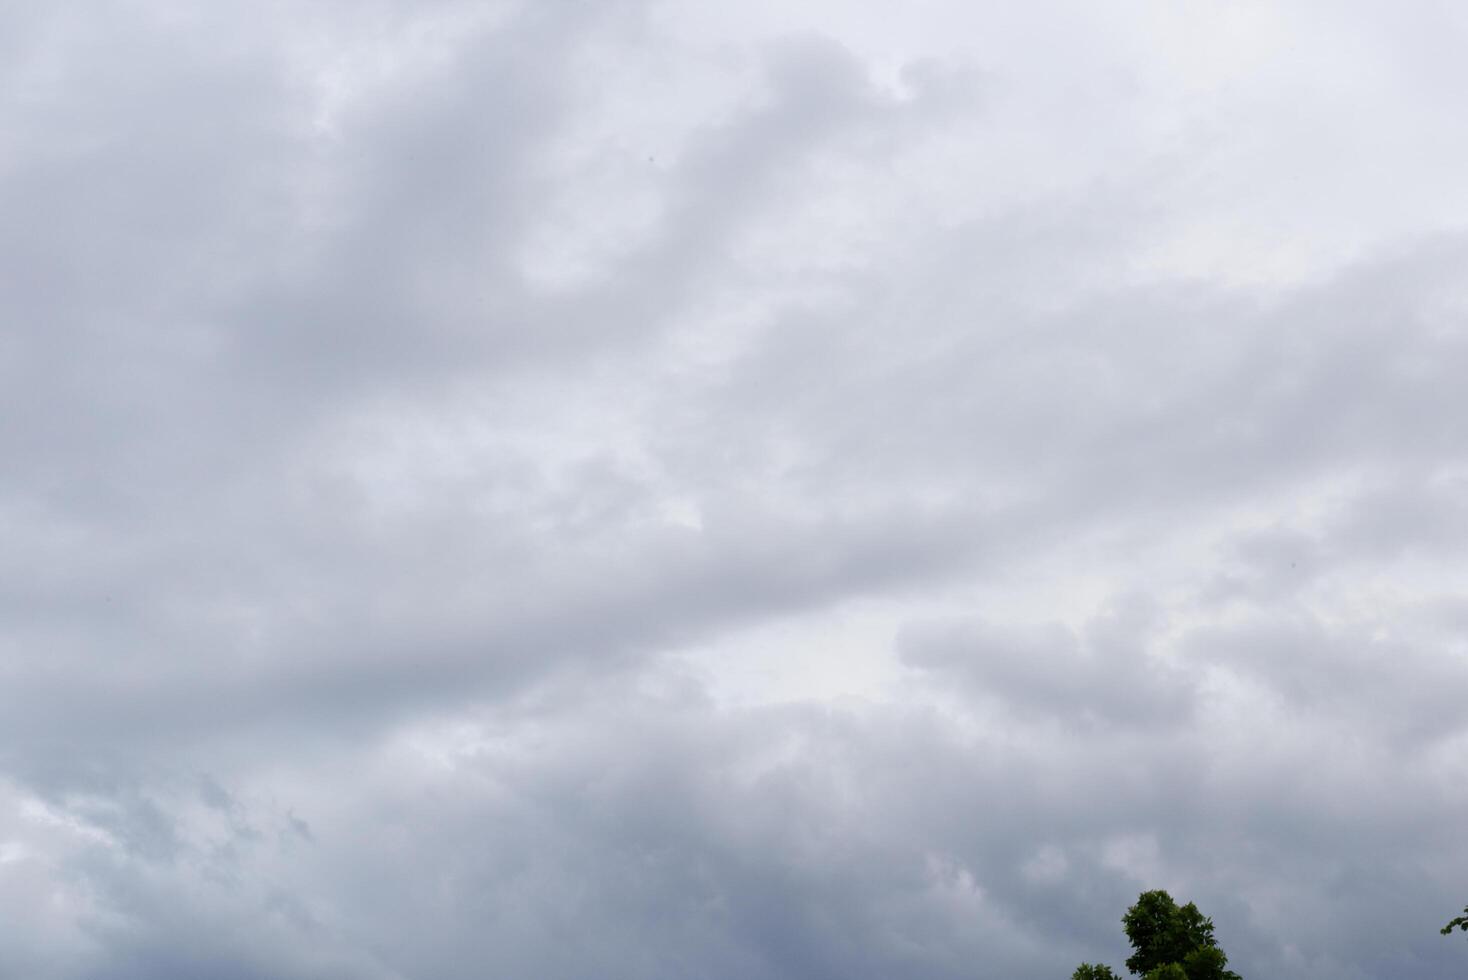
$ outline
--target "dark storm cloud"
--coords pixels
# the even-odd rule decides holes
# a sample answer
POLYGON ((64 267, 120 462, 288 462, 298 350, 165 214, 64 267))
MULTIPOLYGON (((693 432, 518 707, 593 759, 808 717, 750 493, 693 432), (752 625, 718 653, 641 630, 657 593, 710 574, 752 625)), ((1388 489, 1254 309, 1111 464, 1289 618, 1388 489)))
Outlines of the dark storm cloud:
MULTIPOLYGON (((1463 739, 1464 346, 1461 232, 1331 204, 1331 186, 1392 198, 1354 168, 1302 195, 1219 128, 1271 85, 1320 107, 1318 125, 1355 147, 1355 119, 1266 55, 1292 24, 1244 10, 1177 65, 1129 14, 1083 47, 1057 36, 1042 65, 1023 54, 1045 28, 1022 13, 950 30, 817 6, 788 16, 636 3, 213 6, 102 3, 2 14, 0 418, 0 974, 48 977, 1034 977, 1064 975, 1081 959, 1123 959, 1116 919, 1141 888, 1163 886, 1201 902, 1246 977, 1442 977, 1462 953, 1432 931, 1462 900, 1463 739), (1270 244, 1345 215, 1378 234, 1295 274, 1270 244), (1259 179, 1259 196, 1235 196, 1223 163, 1259 179)), ((1259 126, 1306 162, 1316 150, 1271 116, 1259 126)), ((1340 55, 1327 31, 1312 57, 1340 55)))

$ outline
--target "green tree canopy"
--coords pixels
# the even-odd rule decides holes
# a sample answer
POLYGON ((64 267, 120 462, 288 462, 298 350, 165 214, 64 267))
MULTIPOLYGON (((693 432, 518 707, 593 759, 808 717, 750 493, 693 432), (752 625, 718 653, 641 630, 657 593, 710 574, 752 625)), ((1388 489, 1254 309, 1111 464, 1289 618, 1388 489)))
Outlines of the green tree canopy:
POLYGON ((1184 967, 1176 963, 1170 963, 1151 970, 1146 973, 1142 980, 1190 980, 1189 976, 1184 967))
POLYGON ((1227 957, 1217 945, 1199 946, 1184 957, 1182 964, 1188 980, 1239 980, 1238 975, 1226 969, 1227 957))
POLYGON ((1082 963, 1073 974, 1071 980, 1120 980, 1109 966, 1098 964, 1082 963))
MULTIPOLYGON (((1129 971, 1145 980, 1240 980, 1239 976, 1226 968, 1227 958, 1215 940, 1213 921, 1201 913, 1193 902, 1180 907, 1165 890, 1143 892, 1121 920, 1134 952, 1125 962, 1129 971)), ((1072 980, 1115 980, 1116 975, 1106 965, 1082 964, 1072 976, 1072 980)))
POLYGON ((1455 928, 1463 931, 1468 932, 1468 907, 1464 907, 1464 914, 1457 917, 1446 924, 1440 931, 1442 935, 1449 935, 1455 928))
POLYGON ((1165 890, 1143 892, 1121 920, 1135 953, 1125 961, 1131 973, 1145 975, 1159 967, 1175 963, 1181 964, 1188 955, 1198 948, 1215 946, 1213 923, 1192 903, 1179 907, 1165 890))

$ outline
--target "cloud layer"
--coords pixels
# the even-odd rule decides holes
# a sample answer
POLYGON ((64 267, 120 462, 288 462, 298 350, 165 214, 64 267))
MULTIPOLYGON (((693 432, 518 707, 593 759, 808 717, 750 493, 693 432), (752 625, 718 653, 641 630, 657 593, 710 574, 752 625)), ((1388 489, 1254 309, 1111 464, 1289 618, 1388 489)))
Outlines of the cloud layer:
POLYGON ((1205 4, 1189 7, 922 3, 899 16, 879 4, 430 3, 98 3, 0 13, 0 460, 0 975, 54 978, 951 978, 1065 977, 1080 960, 1124 960, 1118 917, 1145 887, 1199 901, 1242 975, 1294 980, 1446 977, 1468 953, 1435 933, 1468 896, 1468 648, 1468 330, 1467 141, 1456 121, 1465 18, 1426 6, 1205 4))

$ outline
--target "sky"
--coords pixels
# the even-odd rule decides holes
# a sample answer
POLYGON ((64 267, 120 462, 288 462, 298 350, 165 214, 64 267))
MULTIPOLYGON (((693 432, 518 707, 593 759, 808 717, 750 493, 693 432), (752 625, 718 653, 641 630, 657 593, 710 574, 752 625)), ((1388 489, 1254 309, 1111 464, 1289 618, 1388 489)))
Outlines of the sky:
POLYGON ((1241 975, 1272 980, 1436 980, 1463 972, 1468 946, 1437 931, 1468 899, 1468 135, 1468 11, 1450 3, 875 0, 261 0, 0 5, 0 976, 44 980, 602 980, 1041 980, 1128 955, 1119 917, 1143 889, 1198 902, 1241 975))

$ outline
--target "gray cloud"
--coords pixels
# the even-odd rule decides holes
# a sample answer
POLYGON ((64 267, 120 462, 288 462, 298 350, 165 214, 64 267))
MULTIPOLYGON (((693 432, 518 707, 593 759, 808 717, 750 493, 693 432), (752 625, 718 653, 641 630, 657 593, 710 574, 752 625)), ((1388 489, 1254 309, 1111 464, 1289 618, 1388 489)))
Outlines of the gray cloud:
POLYGON ((1463 24, 1354 7, 1273 11, 1206 5, 1187 23, 1122 11, 937 8, 902 17, 858 3, 785 11, 657 4, 319 3, 279 7, 121 2, 1 14, 0 291, 10 326, 0 339, 0 974, 48 977, 1043 977, 1125 954, 1116 920, 1140 889, 1165 886, 1202 904, 1241 973, 1287 979, 1448 976, 1464 951, 1435 932, 1464 899, 1464 659, 1463 218, 1453 206, 1464 156, 1442 96, 1462 72, 1437 44, 1463 24))

